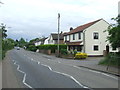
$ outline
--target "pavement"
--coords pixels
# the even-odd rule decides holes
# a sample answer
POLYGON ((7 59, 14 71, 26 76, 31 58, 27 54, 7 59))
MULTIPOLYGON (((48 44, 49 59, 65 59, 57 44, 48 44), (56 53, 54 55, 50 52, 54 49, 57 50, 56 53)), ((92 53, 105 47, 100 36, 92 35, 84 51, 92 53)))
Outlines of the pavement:
MULTIPOLYGON (((99 61, 103 59, 105 57, 87 57, 87 59, 78 60, 70 59, 59 58, 58 59, 62 60, 61 59, 65 61, 65 62, 68 61, 67 63, 69 64, 76 65, 76 66, 90 69, 98 71, 107 73, 112 74, 118 76, 120 76, 120 68, 111 66, 102 65, 98 65, 99 61)), ((56 57, 53 55, 43 55, 48 58, 52 59, 58 58, 56 57)))
POLYGON ((9 50, 6 54, 6 56, 2 62, 2 88, 27 88, 25 87, 24 87, 23 82, 22 84, 19 78, 19 74, 22 75, 19 73, 17 72, 16 67, 12 67, 15 65, 11 62, 10 57, 9 55, 8 55, 10 51, 9 50))

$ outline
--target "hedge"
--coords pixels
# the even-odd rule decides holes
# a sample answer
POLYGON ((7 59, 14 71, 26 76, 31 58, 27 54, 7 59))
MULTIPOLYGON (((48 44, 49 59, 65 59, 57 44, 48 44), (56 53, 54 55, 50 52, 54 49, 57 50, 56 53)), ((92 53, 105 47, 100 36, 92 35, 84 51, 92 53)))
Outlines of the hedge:
POLYGON ((27 48, 27 50, 34 51, 34 53, 37 49, 38 48, 34 45, 29 45, 27 48))
MULTIPOLYGON (((51 50, 52 53, 55 53, 55 50, 57 50, 57 46, 58 46, 57 44, 51 45, 53 44, 48 44, 46 45, 41 45, 37 46, 38 49, 43 50, 51 50)), ((61 44, 59 45, 60 50, 63 49, 67 49, 67 45, 63 44, 61 44)))
POLYGON ((1 49, 2 53, 2 59, 4 59, 5 55, 5 53, 9 50, 10 50, 14 48, 14 43, 12 43, 8 40, 2 40, 2 51, 1 49))

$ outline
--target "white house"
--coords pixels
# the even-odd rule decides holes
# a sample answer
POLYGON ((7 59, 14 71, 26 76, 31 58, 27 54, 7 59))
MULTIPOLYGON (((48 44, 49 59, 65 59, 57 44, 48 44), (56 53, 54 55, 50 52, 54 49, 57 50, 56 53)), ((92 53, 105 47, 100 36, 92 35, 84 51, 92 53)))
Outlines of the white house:
POLYGON ((42 45, 46 42, 44 41, 48 38, 43 37, 43 38, 38 39, 40 40, 35 41, 34 45, 35 43, 35 46, 42 45))
MULTIPOLYGON (((58 34, 56 33, 51 33, 49 37, 46 39, 44 44, 58 44, 58 34)), ((63 34, 61 32, 59 36, 60 38, 59 43, 62 44, 64 43, 63 34)))
POLYGON ((64 41, 68 46, 68 50, 76 50, 78 51, 87 53, 90 56, 99 56, 103 55, 103 51, 107 49, 108 51, 108 48, 110 52, 113 51, 108 42, 106 42, 106 39, 108 35, 108 32, 103 32, 108 29, 109 23, 108 23, 104 20, 103 19, 99 19, 99 20, 94 21, 80 26, 74 29, 70 29, 70 31, 66 33, 64 33, 64 41))
POLYGON ((37 41, 33 44, 35 44, 35 46, 41 45, 41 41, 37 41))
POLYGON ((47 44, 48 44, 49 37, 48 36, 45 40, 44 45, 47 44))

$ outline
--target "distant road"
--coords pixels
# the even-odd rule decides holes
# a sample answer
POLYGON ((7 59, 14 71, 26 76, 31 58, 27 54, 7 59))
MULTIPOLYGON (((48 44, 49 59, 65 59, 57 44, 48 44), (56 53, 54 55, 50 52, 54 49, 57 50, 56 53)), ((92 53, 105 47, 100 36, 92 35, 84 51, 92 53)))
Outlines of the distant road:
MULTIPOLYGON (((21 88, 25 87, 30 88, 118 88, 118 78, 115 76, 103 73, 102 74, 98 72, 91 70, 74 66, 71 64, 66 64, 65 61, 63 63, 61 60, 57 59, 53 60, 49 58, 45 57, 45 55, 39 53, 29 52, 31 51, 26 51, 22 49, 18 50, 14 49, 14 50, 9 51, 7 55, 9 60, 5 61, 4 62, 3 77, 3 87, 11 87, 10 85, 10 81, 4 78, 13 79, 14 81, 14 82, 18 83, 15 87, 21 88), (14 72, 10 74, 13 76, 11 77, 6 76, 8 75, 4 75, 8 73, 4 71, 12 72, 14 72), (10 68, 10 70, 6 70, 6 66, 8 63, 10 68), (14 78, 13 75, 14 73, 14 78), (8 85, 5 84, 7 83, 8 85), (7 64, 6 63, 7 61, 7 64)), ((14 87, 14 86, 15 85, 11 86, 14 87)))

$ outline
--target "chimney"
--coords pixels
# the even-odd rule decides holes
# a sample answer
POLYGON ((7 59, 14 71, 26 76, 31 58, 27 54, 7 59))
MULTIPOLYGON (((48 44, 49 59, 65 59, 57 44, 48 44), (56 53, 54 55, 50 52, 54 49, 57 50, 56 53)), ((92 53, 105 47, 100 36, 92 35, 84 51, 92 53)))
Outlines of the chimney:
POLYGON ((63 32, 62 30, 60 34, 63 34, 63 32))
POLYGON ((70 31, 73 30, 72 26, 71 28, 70 26, 70 31))

